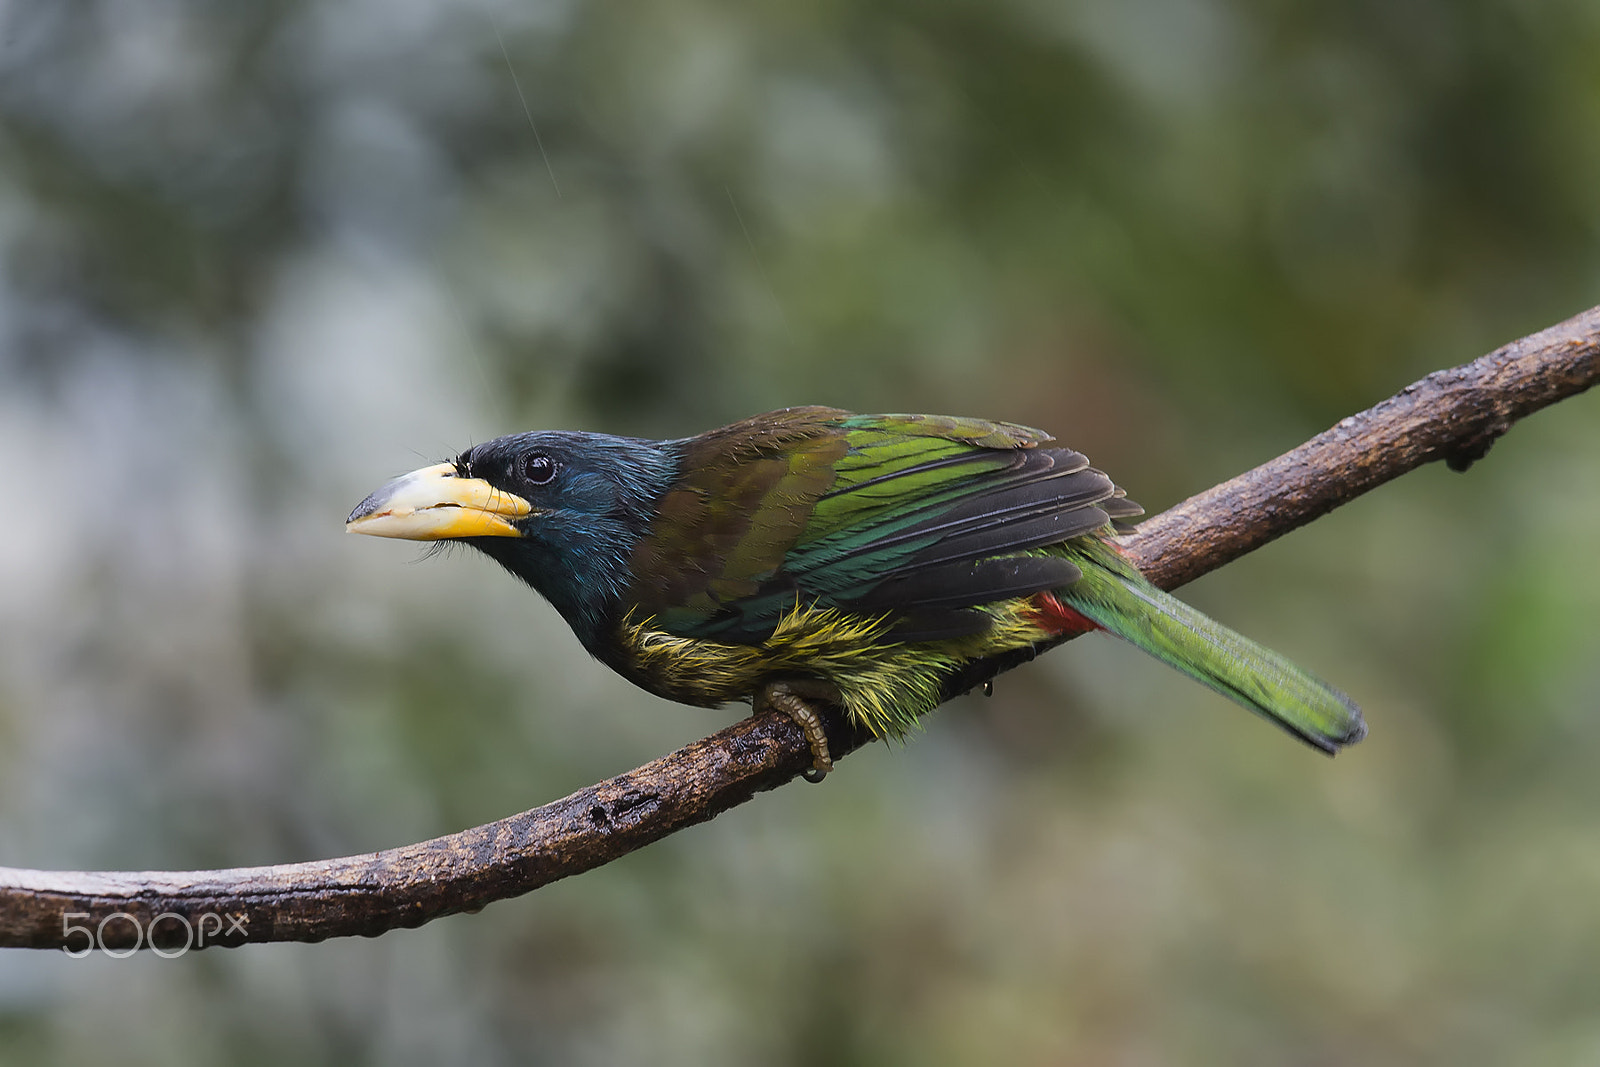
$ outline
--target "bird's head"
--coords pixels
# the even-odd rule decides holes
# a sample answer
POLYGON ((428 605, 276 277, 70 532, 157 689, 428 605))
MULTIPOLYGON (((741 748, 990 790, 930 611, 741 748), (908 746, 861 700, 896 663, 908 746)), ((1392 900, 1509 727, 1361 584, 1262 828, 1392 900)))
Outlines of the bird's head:
POLYGON ((391 480, 357 505, 346 523, 349 532, 421 541, 461 542, 483 551, 550 600, 586 645, 591 645, 631 582, 629 564, 633 548, 649 526, 656 502, 676 477, 680 455, 671 443, 571 432, 533 432, 502 437, 471 448, 453 460, 429 466, 391 480))

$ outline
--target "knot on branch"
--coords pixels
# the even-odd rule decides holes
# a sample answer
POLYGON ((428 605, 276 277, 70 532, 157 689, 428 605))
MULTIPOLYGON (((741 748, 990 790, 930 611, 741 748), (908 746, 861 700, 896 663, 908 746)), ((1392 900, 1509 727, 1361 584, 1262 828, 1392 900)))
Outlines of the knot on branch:
POLYGON ((1444 456, 1445 463, 1450 470, 1457 472, 1465 472, 1476 462, 1486 456, 1496 441, 1511 429, 1512 419, 1508 416, 1502 415, 1488 423, 1449 449, 1444 456))

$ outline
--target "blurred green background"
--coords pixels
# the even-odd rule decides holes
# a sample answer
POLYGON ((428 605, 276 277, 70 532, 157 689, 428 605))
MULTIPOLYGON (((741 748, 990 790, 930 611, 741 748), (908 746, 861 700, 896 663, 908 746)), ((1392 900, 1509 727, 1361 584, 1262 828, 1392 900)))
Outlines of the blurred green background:
MULTIPOLYGON (((675 437, 788 403, 975 414, 1038 424, 1091 455, 1153 512, 1272 456, 1435 368, 1461 362, 1600 301, 1600 7, 1588 0, 1266 3, 1249 0, 632 2, 4 0, 0 13, 0 865, 72 868, 197 868, 284 862, 395 846, 498 818, 634 766, 732 720, 647 697, 585 658, 554 612, 480 558, 344 536, 342 517, 382 479, 500 433, 544 426, 675 437)), ((1600 398, 1586 395, 1532 417, 1465 476, 1429 467, 1186 589, 1186 598, 1342 685, 1366 706, 1372 737, 1330 762, 1109 639, 1084 639, 942 710, 910 745, 863 751, 820 787, 791 786, 575 881, 382 939, 121 960, 14 951, 0 955, 0 1064, 1562 1064, 1600 1061, 1600 398)))

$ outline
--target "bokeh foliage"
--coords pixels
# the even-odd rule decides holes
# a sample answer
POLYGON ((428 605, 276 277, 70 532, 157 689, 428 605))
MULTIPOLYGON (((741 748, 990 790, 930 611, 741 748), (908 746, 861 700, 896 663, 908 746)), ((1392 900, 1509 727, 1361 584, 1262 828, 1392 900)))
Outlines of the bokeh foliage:
MULTIPOLYGON (((482 560, 344 538, 339 520, 380 479, 498 433, 544 425, 675 436, 793 402, 990 415, 1045 426, 1087 452, 1153 511, 1282 450, 1411 380, 1596 303, 1600 288, 1600 9, 1587 0, 1278 4, 1249 0, 696 2, 13 0, 0 4, 0 655, 0 865, 152 868, 271 863, 387 847, 496 818, 632 766, 727 720, 652 700, 584 660, 557 617, 482 560)), ((942 711, 912 745, 857 754, 820 789, 791 787, 571 883, 381 940, 120 961, 15 953, 0 957, 0 1063, 1573 1063, 1600 1056, 1600 631, 1600 417, 1583 396, 1522 424, 1467 476, 1420 471, 1199 583, 1185 595, 1358 695, 1374 733, 1329 763, 1108 640, 1083 640, 942 711)))

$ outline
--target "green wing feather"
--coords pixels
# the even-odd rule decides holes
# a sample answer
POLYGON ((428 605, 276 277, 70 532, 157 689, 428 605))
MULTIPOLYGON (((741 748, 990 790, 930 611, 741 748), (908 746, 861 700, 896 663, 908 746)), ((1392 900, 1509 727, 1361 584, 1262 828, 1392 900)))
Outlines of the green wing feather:
POLYGON ((1116 487, 1075 451, 1045 448, 1052 438, 1025 426, 974 419, 912 415, 859 416, 828 408, 800 408, 757 417, 684 442, 683 475, 663 499, 653 529, 635 552, 637 607, 670 634, 735 642, 763 641, 798 602, 895 615, 901 640, 923 640, 974 632, 988 623, 972 606, 1075 581, 1077 570, 1059 557, 1042 557, 1026 550, 1101 528, 1109 517, 1094 505, 1118 498, 1116 487))

